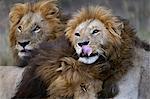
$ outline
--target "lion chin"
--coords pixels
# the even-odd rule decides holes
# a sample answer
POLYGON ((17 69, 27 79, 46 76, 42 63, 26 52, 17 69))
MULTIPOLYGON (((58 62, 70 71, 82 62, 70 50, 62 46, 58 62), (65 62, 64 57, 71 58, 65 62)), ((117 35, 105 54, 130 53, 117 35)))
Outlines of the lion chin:
POLYGON ((81 62, 82 62, 86 64, 91 64, 97 61, 99 57, 97 54, 96 56, 86 57, 81 57, 77 60, 81 62))
POLYGON ((107 59, 105 55, 97 53, 93 53, 89 56, 82 56, 84 57, 80 56, 78 59, 78 61, 79 61, 85 64, 92 64, 97 62, 98 60, 99 63, 103 63, 107 61, 107 59))
POLYGON ((29 45, 25 47, 19 46, 21 45, 16 45, 16 49, 18 50, 18 56, 22 59, 25 57, 30 57, 32 55, 33 47, 29 46, 29 45))
POLYGON ((21 58, 27 57, 31 56, 31 51, 28 51, 24 50, 20 52, 19 51, 18 56, 21 58))

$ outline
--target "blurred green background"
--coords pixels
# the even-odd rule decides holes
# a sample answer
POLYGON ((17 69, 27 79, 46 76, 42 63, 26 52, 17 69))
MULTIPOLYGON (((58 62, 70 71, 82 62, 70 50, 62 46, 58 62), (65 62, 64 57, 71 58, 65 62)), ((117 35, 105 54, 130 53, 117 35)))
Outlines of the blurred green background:
MULTIPOLYGON (((130 22, 136 30, 138 35, 142 38, 140 39, 145 39, 149 41, 150 41, 150 0, 58 0, 60 8, 66 13, 71 13, 82 7, 90 5, 96 5, 105 6, 111 9, 112 9, 113 13, 118 16, 121 16, 129 20, 130 22)), ((37 0, 0 0, 0 65, 10 65, 12 64, 12 60, 8 45, 8 40, 7 42, 8 36, 8 16, 10 8, 12 7, 14 3, 33 2, 39 1, 37 0)))

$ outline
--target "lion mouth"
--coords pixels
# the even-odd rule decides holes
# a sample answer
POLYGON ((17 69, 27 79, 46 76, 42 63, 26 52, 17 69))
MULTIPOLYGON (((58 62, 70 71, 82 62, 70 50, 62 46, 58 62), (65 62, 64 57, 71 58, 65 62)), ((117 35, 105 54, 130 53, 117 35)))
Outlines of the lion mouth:
POLYGON ((83 52, 78 56, 83 57, 88 57, 86 58, 90 57, 97 56, 99 55, 97 51, 97 53, 91 53, 90 55, 86 54, 83 52))
POLYGON ((98 52, 96 53, 91 53, 90 55, 82 53, 79 55, 79 60, 78 58, 79 61, 84 63, 87 64, 92 64, 97 62, 102 63, 106 62, 106 56, 102 54, 99 54, 98 52))
POLYGON ((81 62, 87 64, 92 64, 97 62, 101 63, 106 62, 106 56, 104 52, 102 51, 94 51, 93 48, 92 48, 88 45, 84 45, 86 46, 82 46, 80 49, 76 48, 76 53, 77 53, 79 58, 77 59, 81 62))
POLYGON ((22 50, 19 52, 29 53, 33 50, 22 49, 24 50, 22 50))
POLYGON ((24 50, 19 51, 18 55, 20 56, 18 57, 22 57, 20 58, 31 56, 32 50, 22 49, 24 50))

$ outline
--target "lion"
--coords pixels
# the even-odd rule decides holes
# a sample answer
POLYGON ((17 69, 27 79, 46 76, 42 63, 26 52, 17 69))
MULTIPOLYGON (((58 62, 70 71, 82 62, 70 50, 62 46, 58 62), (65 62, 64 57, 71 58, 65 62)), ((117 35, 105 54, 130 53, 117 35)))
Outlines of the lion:
POLYGON ((61 36, 55 40, 48 43, 45 43, 40 46, 37 53, 38 53, 35 58, 32 58, 24 72, 22 81, 19 85, 17 89, 17 91, 13 99, 20 98, 32 98, 39 97, 37 98, 60 99, 72 98, 75 99, 97 99, 97 92, 101 91, 103 82, 101 80, 101 73, 105 71, 109 70, 110 65, 106 62, 105 62, 101 64, 87 65, 82 63, 77 60, 77 57, 74 50, 69 41, 65 36, 61 36), (41 93, 44 92, 45 94, 41 93), (45 89, 44 91, 42 90, 45 89))
POLYGON ((50 41, 53 40, 58 37, 62 34, 65 26, 64 20, 62 18, 64 17, 59 10, 59 9, 57 6, 57 0, 43 0, 34 4, 32 3, 26 3, 22 4, 22 3, 15 4, 15 5, 11 10, 9 14, 10 26, 9 33, 9 37, 10 47, 13 53, 13 56, 15 61, 15 65, 23 66, 27 65, 28 60, 29 62, 30 57, 33 57, 32 53, 33 49, 38 48, 39 44, 46 41, 50 41))
POLYGON ((104 7, 96 6, 97 7, 91 6, 90 6, 86 8, 83 8, 74 14, 72 18, 69 21, 67 25, 66 34, 67 37, 70 41, 75 50, 78 56, 78 61, 79 61, 85 64, 93 64, 99 62, 100 60, 104 60, 110 63, 110 69, 109 71, 104 73, 103 76, 104 77, 103 90, 97 94, 101 98, 108 98, 113 97, 119 93, 119 90, 117 86, 117 82, 127 73, 129 69, 133 67, 133 62, 135 51, 136 48, 139 47, 145 49, 146 51, 150 51, 150 45, 144 41, 140 40, 136 35, 136 33, 133 28, 129 23, 127 20, 123 19, 120 17, 113 15, 111 10, 104 7))
POLYGON ((67 24, 66 32, 65 37, 61 37, 50 43, 46 44, 41 44, 38 50, 36 57, 32 58, 26 70, 23 74, 23 79, 20 85, 14 98, 32 98, 37 96, 32 96, 37 88, 41 89, 45 88, 45 96, 40 96, 40 98, 57 99, 90 99, 111 98, 118 94, 119 90, 117 86, 117 82, 126 74, 129 69, 133 67, 132 58, 133 60, 135 52, 134 50, 138 44, 137 43, 137 38, 133 28, 129 24, 128 22, 118 17, 114 16, 110 10, 106 8, 98 6, 96 7, 91 6, 87 8, 82 8, 79 12, 75 13, 74 17, 69 20, 67 24))

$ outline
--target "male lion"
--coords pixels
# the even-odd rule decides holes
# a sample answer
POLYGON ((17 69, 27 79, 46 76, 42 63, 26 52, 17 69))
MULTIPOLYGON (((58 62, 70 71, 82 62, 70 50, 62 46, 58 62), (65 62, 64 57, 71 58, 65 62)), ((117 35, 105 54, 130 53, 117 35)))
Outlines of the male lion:
POLYGON ((102 7, 87 7, 89 8, 84 8, 75 15, 68 23, 66 31, 66 37, 63 36, 48 44, 42 44, 38 50, 36 57, 31 60, 29 65, 23 74, 23 79, 19 86, 16 95, 12 98, 29 98, 37 96, 52 99, 91 99, 110 98, 114 96, 118 93, 118 88, 117 90, 116 82, 126 73, 129 68, 133 66, 132 61, 134 54, 134 50, 137 37, 136 38, 135 33, 129 25, 129 23, 113 15, 110 10, 102 7), (47 93, 43 95, 35 93, 39 87, 39 91, 44 89, 47 91, 41 91, 47 93), (69 41, 65 38, 68 37, 69 41))
POLYGON ((77 60, 77 55, 76 57, 75 51, 66 37, 62 36, 51 42, 42 44, 37 51, 38 51, 38 53, 35 58, 32 58, 31 61, 25 70, 22 81, 19 85, 17 89, 17 92, 13 98, 13 99, 20 98, 32 98, 36 97, 43 98, 47 97, 49 99, 97 99, 97 94, 100 90, 101 92, 103 82, 101 80, 101 73, 108 70, 110 66, 107 62, 93 64, 89 65, 81 63, 77 60), (47 94, 42 94, 45 93, 47 94))
POLYGON ((64 30, 64 26, 63 22, 60 21, 62 15, 61 15, 59 10, 57 6, 56 0, 43 0, 43 1, 35 3, 36 4, 31 3, 27 3, 23 4, 19 3, 14 6, 11 10, 9 14, 10 26, 10 30, 9 40, 11 49, 13 53, 14 59, 16 64, 20 66, 24 66, 27 65, 27 61, 28 61, 31 56, 32 58, 33 49, 38 48, 38 45, 43 42, 46 41, 50 41, 56 38, 60 35, 62 34, 62 30, 64 30))
POLYGON ((111 97, 117 94, 119 91, 116 86, 117 81, 121 79, 133 65, 133 60, 135 52, 136 47, 138 46, 148 51, 150 50, 150 45, 145 42, 140 40, 136 35, 133 28, 129 25, 129 22, 124 19, 122 19, 119 17, 114 16, 109 9, 102 7, 97 6, 95 7, 91 6, 87 8, 83 8, 74 15, 72 19, 70 19, 67 25, 66 34, 67 37, 70 41, 74 47, 78 56, 78 61, 79 61, 86 64, 92 64, 96 63, 100 61, 107 61, 110 65, 110 70, 104 73, 103 74, 104 82, 103 86, 103 90, 99 93, 98 92, 98 96, 102 98, 111 97))

